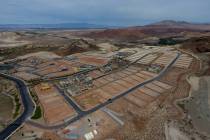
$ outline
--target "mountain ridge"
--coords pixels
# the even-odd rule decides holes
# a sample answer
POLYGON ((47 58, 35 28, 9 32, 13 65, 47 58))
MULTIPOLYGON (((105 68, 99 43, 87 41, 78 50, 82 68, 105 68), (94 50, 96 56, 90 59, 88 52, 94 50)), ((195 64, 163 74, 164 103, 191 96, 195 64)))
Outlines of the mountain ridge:
POLYGON ((209 26, 210 28, 210 23, 193 23, 185 21, 166 20, 165 20, 164 20, 157 22, 141 26, 130 26, 124 27, 118 26, 100 25, 96 24, 77 22, 79 23, 65 23, 47 24, 0 24, 0 29, 94 29, 99 28, 104 29, 111 28, 141 28, 146 27, 163 26, 168 26, 166 27, 173 26, 179 27, 200 26, 209 26))
POLYGON ((134 26, 122 28, 114 29, 109 29, 101 31, 93 32, 84 35, 87 37, 108 39, 125 40, 135 41, 137 40, 149 37, 157 37, 161 38, 171 36, 182 36, 189 33, 189 34, 204 33, 202 34, 209 33, 210 33, 210 24, 199 24, 191 23, 183 21, 174 21, 170 20, 166 21, 162 21, 155 23, 142 26, 134 26))

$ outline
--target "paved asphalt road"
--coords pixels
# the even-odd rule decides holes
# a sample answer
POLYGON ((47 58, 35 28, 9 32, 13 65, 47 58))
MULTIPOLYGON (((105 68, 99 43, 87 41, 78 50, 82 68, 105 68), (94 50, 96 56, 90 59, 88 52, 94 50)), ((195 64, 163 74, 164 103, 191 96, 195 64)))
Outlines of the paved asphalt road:
POLYGON ((59 91, 60 95, 62 95, 69 104, 70 106, 74 108, 74 109, 78 114, 82 114, 85 112, 83 111, 82 111, 78 105, 69 97, 61 90, 60 89, 58 86, 57 88, 59 91))
POLYGON ((17 86, 18 90, 19 89, 22 101, 24 107, 24 111, 23 112, 14 122, 7 126, 4 130, 0 132, 0 140, 8 139, 25 121, 33 115, 34 109, 34 104, 30 96, 29 90, 28 89, 24 82, 24 81, 21 80, 10 76, 5 74, 0 73, 0 76, 6 78, 15 82, 17 86))
MULTIPOLYGON (((36 127, 38 127, 44 129, 57 129, 62 128, 69 125, 70 124, 82 118, 83 117, 88 115, 104 107, 118 99, 124 96, 141 87, 153 81, 157 80, 163 76, 171 67, 176 61, 180 56, 180 53, 177 53, 177 55, 157 76, 143 82, 134 87, 129 89, 121 94, 112 98, 101 104, 87 111, 81 111, 81 109, 79 109, 80 111, 77 116, 71 119, 70 120, 60 124, 52 126, 48 126, 33 122, 34 121, 28 121, 26 122, 36 127)), ((70 103, 71 104, 75 104, 72 100, 70 103)), ((75 109, 76 110, 78 110, 78 107, 79 106, 75 105, 73 106, 78 106, 75 109)))

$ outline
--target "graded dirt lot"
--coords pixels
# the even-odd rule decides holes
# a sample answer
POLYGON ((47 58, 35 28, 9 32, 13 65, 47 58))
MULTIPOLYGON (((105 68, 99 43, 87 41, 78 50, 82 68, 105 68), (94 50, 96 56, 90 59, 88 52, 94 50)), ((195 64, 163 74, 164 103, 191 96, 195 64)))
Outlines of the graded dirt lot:
POLYGON ((84 56, 80 57, 78 61, 81 63, 86 64, 97 66, 102 66, 108 63, 108 59, 103 58, 99 58, 92 56, 84 56))
POLYGON ((76 67, 75 67, 73 62, 68 61, 64 60, 52 60, 54 61, 45 62, 47 63, 43 63, 37 67, 39 68, 34 72, 37 73, 37 74, 42 76, 53 77, 57 77, 67 75, 73 74, 74 73, 79 71, 75 70, 76 67))
POLYGON ((34 89, 36 93, 37 94, 42 106, 44 110, 44 117, 45 121, 49 124, 54 124, 59 122, 64 121, 64 120, 74 116, 75 114, 75 113, 72 107, 71 108, 64 99, 58 92, 58 90, 52 85, 47 83, 43 83, 34 87, 34 89))
MULTIPOLYGON (((190 56, 186 54, 182 54, 179 59, 178 59, 174 65, 174 67, 182 68, 186 69, 189 68, 193 60, 194 59, 190 56)), ((154 64, 167 65, 171 60, 171 58, 173 58, 175 54, 176 53, 167 52, 165 53, 156 60, 155 60, 154 64)))
MULTIPOLYGON (((167 72, 159 81, 155 81, 144 86, 144 88, 140 88, 132 93, 110 105, 113 110, 118 111, 126 115, 124 122, 127 124, 122 128, 114 132, 112 136, 107 136, 107 138, 124 139, 128 138, 135 140, 144 139, 149 140, 153 139, 154 140, 160 140, 165 139, 165 131, 164 124, 168 118, 180 116, 180 113, 173 104, 175 99, 180 98, 186 97, 189 92, 189 84, 185 81, 186 75, 190 71, 198 71, 197 64, 193 60, 189 68, 190 69, 174 67, 167 72), (159 94, 158 99, 156 96, 159 94)), ((140 73, 136 75, 142 79, 135 78, 137 76, 129 76, 135 80, 139 80, 148 78, 150 74, 144 72, 144 74, 140 73)), ((177 140, 178 136, 182 130, 183 125, 177 133, 177 137, 175 137, 177 140)), ((184 121, 183 124, 187 124, 184 121)))

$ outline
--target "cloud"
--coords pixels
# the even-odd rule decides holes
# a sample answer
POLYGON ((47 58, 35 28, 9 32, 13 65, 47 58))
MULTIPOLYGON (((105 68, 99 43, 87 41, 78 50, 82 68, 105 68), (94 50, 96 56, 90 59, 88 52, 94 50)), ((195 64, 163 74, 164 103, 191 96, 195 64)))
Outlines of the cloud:
POLYGON ((0 23, 52 23, 75 22, 85 22, 99 24, 124 25, 137 25, 144 24, 150 22, 159 21, 164 19, 185 20, 195 22, 210 22, 210 0, 104 0, 41 0, 1 0, 0 11, 0 23))

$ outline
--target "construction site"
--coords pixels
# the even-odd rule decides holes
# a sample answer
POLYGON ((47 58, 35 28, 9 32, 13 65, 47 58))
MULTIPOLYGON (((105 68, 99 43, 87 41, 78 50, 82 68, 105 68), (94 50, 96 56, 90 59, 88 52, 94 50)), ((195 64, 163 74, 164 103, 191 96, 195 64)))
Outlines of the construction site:
POLYGON ((108 63, 111 58, 110 56, 106 56, 102 57, 94 56, 95 52, 91 53, 85 54, 87 53, 76 54, 63 58, 52 56, 52 58, 48 57, 47 58, 43 58, 40 53, 36 53, 32 55, 25 56, 16 59, 6 63, 11 63, 14 67, 14 69, 10 72, 14 75, 23 79, 27 81, 30 81, 42 79, 50 79, 59 77, 70 76, 76 73, 86 70, 88 70, 102 67, 108 63))
MULTIPOLYGON (((48 4, 37 1, 33 4, 18 4, 17 6, 26 7, 18 12, 16 7, 11 9, 15 2, 4 2, 9 6, 6 10, 9 15, 13 9, 13 16, 18 15, 22 11, 27 15, 39 14, 43 17, 49 16, 47 12, 53 13, 50 19, 44 18, 39 20, 40 16, 33 18, 18 18, 23 24, 27 20, 33 20, 38 23, 42 21, 50 24, 26 24, 22 25, 16 24, 0 25, 0 128, 0 140, 8 139, 13 140, 210 140, 210 58, 210 25, 201 21, 209 19, 195 12, 205 12, 205 8, 210 9, 208 4, 187 2, 187 10, 182 1, 172 4, 172 2, 163 2, 168 13, 164 12, 164 6, 160 1, 137 4, 132 7, 137 1, 107 3, 107 5, 103 2, 98 5, 91 1, 81 2, 75 5, 76 1, 66 4, 53 2, 48 4), (153 19, 139 19, 144 14, 146 8, 151 14, 160 15, 164 20, 164 14, 173 14, 165 18, 188 19, 188 21, 173 21, 169 20, 151 23, 161 17, 153 15, 153 19), (106 18, 97 11, 107 7, 115 7, 110 10, 105 9, 106 18), (139 9, 144 11, 137 13, 140 24, 135 19, 135 12, 139 9), (159 11, 154 14, 155 6, 159 6, 159 11), (84 14, 88 14, 88 9, 93 12, 84 18, 84 14), (192 12, 194 16, 183 17, 192 12), (63 20, 65 24, 59 24, 59 20, 63 20), (70 16, 79 13, 80 17, 70 16), (76 22, 83 19, 81 25, 76 22), (71 8, 79 6, 77 10, 71 8), (181 12, 177 17, 173 15, 181 12), (193 20, 198 23, 189 23, 193 20), (35 10, 32 6, 38 6, 35 10), (138 6, 146 6, 143 9, 138 6), (66 12, 70 9, 74 12, 66 12), (117 16, 113 20, 111 16, 117 16), (62 12, 66 14, 61 17, 62 12), (171 10, 168 5, 172 6, 171 10), (99 19, 95 20, 98 15, 99 19), (78 28, 70 28, 78 26, 78 28)), ((5 11, 3 8, 3 17, 9 18, 4 15, 5 11)), ((10 21, 14 21, 13 17, 10 21)))
POLYGON ((25 58, 17 59, 12 61, 14 68, 7 72, 26 81, 31 87, 38 98, 38 105, 40 105, 43 115, 41 120, 34 120, 27 125, 33 125, 43 128, 59 128, 59 130, 54 133, 64 139, 83 139, 88 140, 104 138, 113 131, 117 131, 120 127, 124 127, 127 122, 125 118, 125 113, 123 107, 127 106, 128 110, 134 113, 149 107, 155 103, 155 107, 161 107, 161 101, 177 88, 176 86, 170 78, 161 79, 157 78, 161 72, 173 62, 177 58, 177 59, 171 67, 175 71, 185 71, 193 66, 195 59, 189 55, 182 53, 174 48, 147 46, 140 48, 124 48, 117 51, 105 53, 101 51, 97 51, 73 54, 63 57, 40 57, 39 53, 25 58), (138 88, 132 89, 150 80, 155 79, 150 82, 138 88), (68 123, 77 118, 81 118, 79 120, 67 125, 68 123), (39 82, 34 84, 33 81, 37 81, 39 82), (116 99, 119 98, 116 102, 112 102, 116 99))

